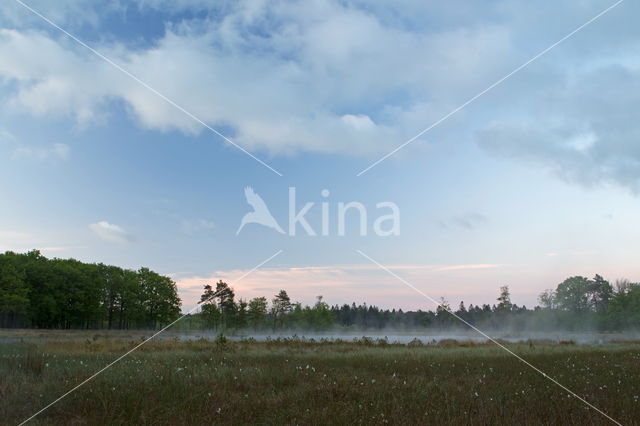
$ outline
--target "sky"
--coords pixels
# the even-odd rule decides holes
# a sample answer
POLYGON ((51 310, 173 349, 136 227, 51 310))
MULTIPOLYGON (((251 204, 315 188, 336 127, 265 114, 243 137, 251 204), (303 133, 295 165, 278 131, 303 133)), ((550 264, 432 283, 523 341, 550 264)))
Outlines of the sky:
POLYGON ((637 107, 640 100, 640 29, 637 24, 639 4, 598 0, 544 2, 510 1, 264 1, 144 0, 139 1, 23 0, 6 0, 0 8, 0 251, 40 249, 45 255, 135 268, 147 266, 176 280, 185 310, 195 305, 204 284, 223 279, 234 287, 239 297, 271 296, 283 288, 297 301, 311 304, 319 294, 330 304, 364 302, 386 308, 435 309, 432 303, 388 272, 392 272, 435 299, 445 297, 452 305, 494 303, 501 285, 509 285, 514 303, 535 306, 538 294, 572 275, 639 281, 640 146, 637 107), (259 196, 284 232, 250 222, 237 233, 244 216, 253 210, 244 194, 248 186, 259 196), (343 233, 339 232, 340 203, 358 202, 366 213, 365 235, 360 235, 359 211, 347 210, 343 233), (303 216, 317 235, 310 236, 299 222, 290 230, 290 220, 312 202, 303 216), (392 235, 379 235, 374 225, 378 219, 383 230, 398 226, 392 235), (397 206, 396 220, 382 221, 392 210, 379 204, 397 206), (420 137, 376 163, 419 133, 420 137))

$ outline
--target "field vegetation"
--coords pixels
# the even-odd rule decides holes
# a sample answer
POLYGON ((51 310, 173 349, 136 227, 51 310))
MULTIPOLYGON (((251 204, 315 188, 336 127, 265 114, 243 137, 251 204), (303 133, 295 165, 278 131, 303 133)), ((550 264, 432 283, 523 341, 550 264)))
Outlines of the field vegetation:
MULTIPOLYGON (((608 424, 608 420, 493 344, 444 340, 431 345, 416 340, 405 345, 391 343, 383 339, 361 338, 354 341, 317 341, 295 338, 282 338, 259 342, 249 340, 233 342, 221 336, 214 340, 181 341, 175 340, 151 341, 34 419, 33 424, 73 425, 78 424, 379 424, 608 424)), ((36 342, 13 342, 0 346, 0 416, 5 424, 18 424, 140 342, 87 334, 85 339, 63 339, 36 342)), ((640 346, 633 343, 598 345, 553 344, 525 342, 508 345, 511 349, 623 424, 638 424, 640 416, 640 346)))

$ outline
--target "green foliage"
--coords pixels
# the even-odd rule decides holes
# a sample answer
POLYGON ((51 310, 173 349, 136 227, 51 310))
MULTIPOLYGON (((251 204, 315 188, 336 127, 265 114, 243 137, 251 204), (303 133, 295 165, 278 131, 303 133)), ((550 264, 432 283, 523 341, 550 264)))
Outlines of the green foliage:
POLYGON ((255 331, 265 326, 267 318, 268 308, 268 303, 266 297, 256 297, 251 300, 248 305, 248 320, 251 326, 255 331))
POLYGON ((537 313, 538 320, 545 323, 549 327, 574 330, 579 329, 592 329, 615 330, 636 328, 640 327, 640 315, 635 315, 636 312, 640 312, 640 300, 634 300, 628 293, 638 284, 633 284, 626 281, 619 282, 616 291, 601 275, 596 275, 592 280, 581 276, 570 277, 559 284, 555 290, 547 290, 539 296, 539 301, 543 309, 537 313))
MULTIPOLYGON (((234 301, 235 293, 226 283, 220 280, 216 284, 215 291, 210 284, 204 285, 204 291, 201 297, 202 310, 201 314, 205 319, 208 328, 215 329, 219 327, 225 329, 237 327, 238 321, 237 314, 239 308, 234 301)), ((241 310, 246 311, 246 304, 243 302, 241 310)), ((242 315, 242 321, 246 323, 245 312, 242 315)))
POLYGON ((71 328, 155 328, 176 319, 180 313, 180 303, 175 282, 144 267, 137 272, 100 264, 86 264, 73 259, 47 259, 35 250, 25 254, 9 252, 0 255, 0 326, 7 327, 71 328))
MULTIPOLYGON (((449 303, 444 298, 434 311, 428 310, 408 311, 383 309, 363 303, 329 306, 320 295, 315 304, 309 307, 293 302, 284 289, 274 296, 270 307, 266 297, 257 297, 248 301, 235 299, 235 291, 226 283, 220 280, 214 286, 207 284, 201 297, 202 312, 184 318, 179 327, 185 330, 196 328, 233 332, 250 328, 256 331, 277 330, 311 330, 321 332, 336 328, 344 330, 378 330, 389 328, 399 331, 426 328, 447 330, 468 328, 456 316, 481 329, 502 330, 624 330, 640 328, 640 284, 618 281, 615 288, 599 274, 592 279, 580 276, 571 277, 558 284, 555 290, 547 290, 539 296, 540 306, 531 310, 512 303, 509 286, 501 286, 497 305, 465 306, 462 301, 453 316, 449 303)), ((172 321, 180 316, 180 303, 175 282, 146 268, 135 271, 102 264, 86 264, 73 259, 47 259, 35 250, 24 254, 9 252, 0 255, 0 327, 75 328, 113 328, 120 329, 143 328, 154 329, 172 321)))
POLYGON ((23 317, 27 314, 29 303, 29 289, 25 282, 25 275, 23 271, 19 271, 9 258, 0 256, 0 313, 2 313, 2 321, 0 321, 0 325, 4 326, 5 322, 10 323, 16 321, 17 318, 23 317))
POLYGON ((586 312, 589 308, 589 302, 590 302, 588 293, 591 286, 591 281, 587 278, 579 276, 575 276, 567 279, 558 285, 555 293, 556 303, 559 309, 574 312, 586 312))
POLYGON ((500 289, 500 296, 496 299, 499 303, 496 308, 497 311, 502 312, 509 312, 513 309, 513 305, 511 301, 509 287, 507 286, 501 286, 500 289))
POLYGON ((287 314, 291 312, 294 307, 291 302, 290 298, 285 290, 280 290, 280 292, 276 295, 272 301, 272 309, 273 325, 274 329, 278 326, 284 326, 286 322, 286 318, 287 314))
POLYGON ((229 342, 225 335, 221 333, 219 334, 218 334, 214 342, 217 348, 221 350, 227 350, 229 346, 229 342))
POLYGON ((608 322, 611 328, 621 329, 638 328, 640 325, 640 284, 636 283, 629 283, 614 294, 608 306, 608 322))

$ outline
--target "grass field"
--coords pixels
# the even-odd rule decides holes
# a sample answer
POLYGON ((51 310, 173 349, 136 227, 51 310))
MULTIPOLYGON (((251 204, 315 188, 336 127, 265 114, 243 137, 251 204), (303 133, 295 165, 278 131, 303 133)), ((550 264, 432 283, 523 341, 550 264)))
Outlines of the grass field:
MULTIPOLYGON (((479 424, 612 424, 607 419, 494 345, 448 341, 430 345, 396 345, 364 339, 357 342, 315 342, 281 339, 269 342, 179 341, 151 341, 129 356, 34 419, 30 424, 151 424, 158 425, 205 424, 479 424)), ((3 424, 18 424, 132 347, 135 341, 88 335, 84 341, 78 339, 4 343, 0 348, 0 416, 3 424)), ((509 344, 510 348, 623 424, 640 424, 640 344, 577 345, 523 344, 509 344)))

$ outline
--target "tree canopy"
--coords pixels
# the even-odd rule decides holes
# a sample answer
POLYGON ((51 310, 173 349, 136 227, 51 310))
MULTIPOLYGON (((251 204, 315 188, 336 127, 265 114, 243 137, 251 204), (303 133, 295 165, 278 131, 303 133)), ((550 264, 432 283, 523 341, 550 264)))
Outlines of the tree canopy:
POLYGON ((180 313, 180 303, 175 282, 145 267, 135 271, 102 264, 88 264, 72 259, 48 259, 35 250, 24 254, 9 252, 0 255, 0 327, 74 328, 155 328, 176 319, 180 313))

